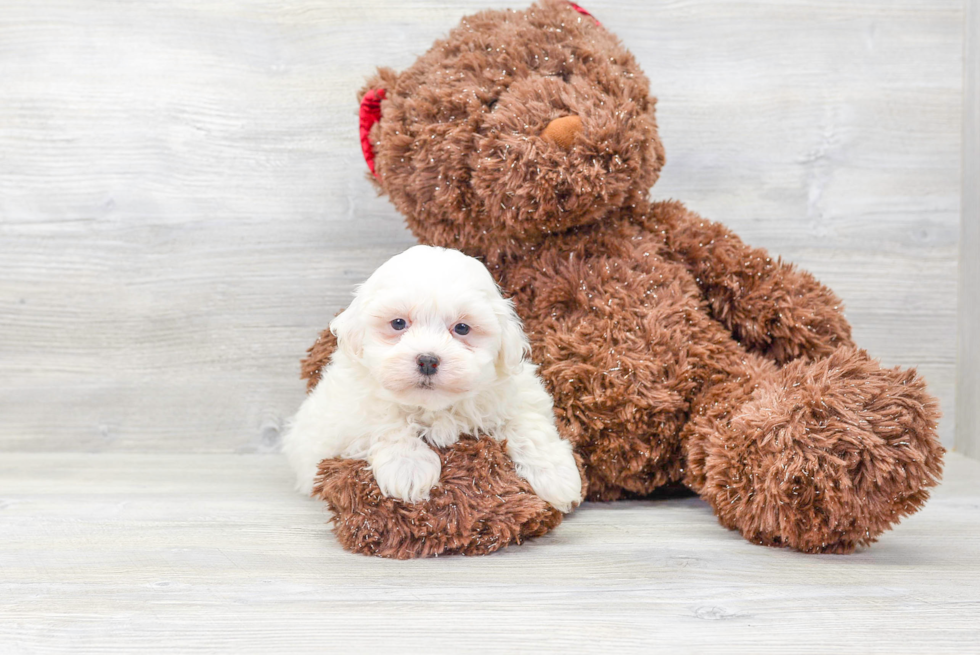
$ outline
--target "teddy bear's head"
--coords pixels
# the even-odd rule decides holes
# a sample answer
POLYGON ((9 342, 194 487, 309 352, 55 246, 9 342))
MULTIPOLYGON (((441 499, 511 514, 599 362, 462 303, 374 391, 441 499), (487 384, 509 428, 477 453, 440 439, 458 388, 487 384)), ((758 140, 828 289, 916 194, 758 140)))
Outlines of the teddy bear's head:
POLYGON ((494 242, 533 243, 547 235, 606 220, 617 211, 644 201, 664 162, 648 82, 633 57, 617 39, 582 8, 563 0, 542 0, 524 11, 486 11, 467 18, 403 73, 381 68, 361 92, 361 135, 365 156, 375 179, 406 218, 415 235, 428 243, 457 248, 483 250, 494 242))

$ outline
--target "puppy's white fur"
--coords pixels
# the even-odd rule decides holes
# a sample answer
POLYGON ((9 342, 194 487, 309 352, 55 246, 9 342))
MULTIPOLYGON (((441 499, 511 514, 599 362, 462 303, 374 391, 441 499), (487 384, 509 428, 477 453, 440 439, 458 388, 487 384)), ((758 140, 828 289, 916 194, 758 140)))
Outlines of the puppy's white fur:
POLYGON ((440 459, 424 442, 440 448, 455 443, 461 434, 485 434, 505 442, 518 474, 527 480, 538 495, 563 513, 581 501, 581 481, 570 443, 560 437, 555 426, 551 400, 531 364, 523 360, 530 347, 510 302, 504 299, 486 268, 478 261, 453 250, 418 245, 387 261, 357 290, 352 304, 332 321, 329 328, 338 338, 338 346, 320 381, 301 406, 284 437, 283 449, 297 474, 299 491, 310 494, 319 462, 324 458, 341 457, 367 460, 383 493, 412 503, 426 499, 440 478, 440 459), (440 359, 435 375, 423 375, 417 357, 430 354, 440 359), (454 331, 460 322, 471 329, 463 336, 454 331), (406 328, 398 330, 391 322, 404 319, 406 328))

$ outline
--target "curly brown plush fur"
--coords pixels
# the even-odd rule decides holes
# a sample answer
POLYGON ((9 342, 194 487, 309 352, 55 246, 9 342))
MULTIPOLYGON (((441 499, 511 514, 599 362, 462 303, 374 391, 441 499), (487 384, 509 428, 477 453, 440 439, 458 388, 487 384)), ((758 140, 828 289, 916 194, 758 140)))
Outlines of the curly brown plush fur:
MULTIPOLYGON (((554 398, 560 430, 584 459, 589 499, 606 500, 647 495, 667 484, 683 482, 713 506, 722 523, 760 544, 788 546, 806 552, 846 552, 875 541, 880 533, 920 507, 941 474, 943 450, 936 437, 937 405, 913 370, 885 369, 854 345, 839 299, 809 274, 745 244, 725 227, 698 217, 678 202, 650 202, 648 192, 664 163, 648 83, 631 54, 605 29, 561 0, 543 0, 524 11, 487 11, 468 18, 402 74, 382 68, 363 90, 385 89, 380 121, 370 131, 380 189, 388 194, 422 243, 461 249, 484 260, 525 321, 535 362, 554 398), (578 116, 581 127, 566 121, 550 128, 554 119, 578 116)), ((322 345, 314 347, 304 369, 312 379, 330 354, 322 345)))
POLYGON ((534 494, 527 482, 517 476, 502 444, 488 437, 478 439, 464 438, 452 447, 439 451, 442 467, 439 485, 432 490, 431 498, 423 503, 411 504, 383 496, 365 461, 329 459, 321 463, 313 495, 326 501, 333 513, 334 529, 342 545, 352 552, 401 559, 452 554, 477 555, 488 554, 511 544, 542 535, 561 523, 562 515, 534 494))

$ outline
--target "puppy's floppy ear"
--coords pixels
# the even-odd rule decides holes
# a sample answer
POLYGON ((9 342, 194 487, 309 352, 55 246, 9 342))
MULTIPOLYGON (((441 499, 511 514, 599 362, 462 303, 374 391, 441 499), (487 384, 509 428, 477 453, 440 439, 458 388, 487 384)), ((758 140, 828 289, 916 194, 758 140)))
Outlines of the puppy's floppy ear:
POLYGON ((530 353, 530 344, 522 328, 521 322, 514 309, 512 301, 503 298, 498 294, 494 301, 494 311, 500 324, 501 344, 496 363, 497 370, 502 374, 511 375, 518 373, 524 360, 530 353))
POLYGON ((359 359, 363 353, 363 339, 365 326, 361 317, 361 310, 363 303, 359 297, 355 297, 353 302, 330 322, 329 327, 331 333, 337 337, 339 349, 353 359, 359 359))

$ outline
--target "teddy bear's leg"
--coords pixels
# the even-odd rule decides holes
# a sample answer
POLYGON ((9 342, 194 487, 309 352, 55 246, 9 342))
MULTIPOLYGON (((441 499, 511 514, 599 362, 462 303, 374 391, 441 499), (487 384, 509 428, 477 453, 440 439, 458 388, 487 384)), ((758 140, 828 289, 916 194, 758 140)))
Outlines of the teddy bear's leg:
POLYGON ((921 506, 941 474, 943 451, 936 434, 937 405, 914 370, 883 369, 862 350, 843 348, 816 362, 799 360, 777 370, 762 362, 749 362, 746 376, 737 376, 705 391, 688 429, 686 482, 714 507, 722 523, 758 544, 787 546, 806 552, 844 553, 875 541, 881 533, 921 506))

